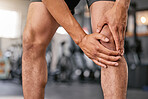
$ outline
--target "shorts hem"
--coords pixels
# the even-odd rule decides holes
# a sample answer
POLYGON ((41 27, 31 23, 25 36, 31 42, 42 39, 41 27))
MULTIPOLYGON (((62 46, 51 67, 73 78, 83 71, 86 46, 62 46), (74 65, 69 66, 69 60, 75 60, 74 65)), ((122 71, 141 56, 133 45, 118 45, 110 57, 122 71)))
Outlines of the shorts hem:
POLYGON ((115 0, 86 0, 89 8, 90 8, 90 7, 94 2, 101 1, 111 1, 115 2, 115 0))

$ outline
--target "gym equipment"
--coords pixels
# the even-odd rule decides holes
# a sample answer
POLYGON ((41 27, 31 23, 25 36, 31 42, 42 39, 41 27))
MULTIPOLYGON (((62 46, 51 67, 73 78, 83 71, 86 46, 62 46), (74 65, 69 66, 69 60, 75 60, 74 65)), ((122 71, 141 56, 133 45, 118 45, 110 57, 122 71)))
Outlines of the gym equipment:
POLYGON ((148 71, 147 66, 142 64, 140 54, 141 56, 142 50, 142 45, 141 47, 142 42, 140 40, 137 35, 136 28, 137 28, 136 19, 136 12, 137 10, 136 5, 137 7, 136 3, 132 2, 131 3, 129 11, 129 15, 132 15, 134 19, 134 24, 133 22, 134 28, 133 33, 134 33, 133 37, 127 37, 125 40, 125 57, 127 61, 129 68, 128 66, 129 77, 128 86, 132 88, 141 88, 147 84, 147 77, 144 76, 146 76, 148 71), (133 42, 130 46, 129 41, 132 41, 133 39, 133 42))
POLYGON ((7 57, 3 56, 1 51, 0 54, 0 79, 8 79, 10 74, 10 63, 7 57))
POLYGON ((63 41, 61 44, 62 51, 62 55, 59 59, 57 66, 57 71, 51 76, 54 76, 54 80, 56 81, 65 82, 70 82, 72 73, 72 68, 73 70, 72 64, 73 66, 72 61, 70 57, 65 55, 64 50, 65 41, 64 43, 63 41))
POLYGON ((22 84, 22 45, 20 44, 13 44, 13 45, 9 47, 5 53, 5 57, 7 57, 10 62, 11 67, 10 72, 10 77, 13 81, 14 79, 14 82, 21 84, 22 84))
POLYGON ((129 42, 126 37, 125 41, 125 55, 128 63, 131 64, 130 67, 130 68, 134 70, 136 67, 141 65, 141 62, 140 55, 142 51, 141 41, 138 39, 136 31, 137 27, 136 20, 136 3, 131 3, 129 11, 129 15, 132 15, 134 19, 134 24, 133 22, 134 28, 133 32, 134 34, 133 39, 133 43, 130 47, 129 42), (132 57, 133 60, 132 60, 129 58, 128 57, 129 54, 131 58, 132 57))

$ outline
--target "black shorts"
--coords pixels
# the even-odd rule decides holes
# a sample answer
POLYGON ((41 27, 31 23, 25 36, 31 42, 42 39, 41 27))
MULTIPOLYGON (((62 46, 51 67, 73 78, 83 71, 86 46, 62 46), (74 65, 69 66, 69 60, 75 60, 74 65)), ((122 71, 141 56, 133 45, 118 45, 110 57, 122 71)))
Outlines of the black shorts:
POLYGON ((94 2, 99 1, 116 1, 114 0, 86 0, 89 8, 94 2))
MULTIPOLYGON (((74 14, 74 8, 76 7, 80 0, 65 0, 65 2, 66 2, 68 6, 71 11, 72 14, 74 14)), ((99 1, 116 1, 114 0, 86 0, 89 8, 94 2, 99 1)), ((36 2, 42 2, 42 0, 31 0, 29 1, 36 2)))
MULTIPOLYGON (((74 14, 74 9, 80 1, 81 0, 65 0, 65 1, 67 4, 72 14, 74 14)), ((42 0, 29 0, 32 2, 42 2, 42 0)))

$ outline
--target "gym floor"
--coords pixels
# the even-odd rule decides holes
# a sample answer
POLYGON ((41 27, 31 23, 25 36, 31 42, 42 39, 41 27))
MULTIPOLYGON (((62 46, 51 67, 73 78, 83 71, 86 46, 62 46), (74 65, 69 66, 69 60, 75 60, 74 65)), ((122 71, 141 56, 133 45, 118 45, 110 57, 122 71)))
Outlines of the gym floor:
MULTIPOLYGON (((46 89, 46 95, 45 93, 46 98, 44 99, 103 99, 102 91, 100 85, 92 83, 93 84, 79 83, 66 84, 56 83, 51 83, 51 82, 47 84, 46 89)), ((17 84, 13 82, 7 81, 0 81, 0 99, 23 99, 22 88, 20 84, 17 84)), ((128 99, 148 99, 148 92, 136 89, 128 89, 127 98, 128 99)))

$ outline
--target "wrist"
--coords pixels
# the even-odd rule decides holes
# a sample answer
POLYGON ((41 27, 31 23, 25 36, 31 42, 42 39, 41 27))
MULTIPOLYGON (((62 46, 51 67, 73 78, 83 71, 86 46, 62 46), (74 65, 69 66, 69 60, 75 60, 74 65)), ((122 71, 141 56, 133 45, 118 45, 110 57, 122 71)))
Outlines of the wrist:
POLYGON ((79 45, 79 44, 87 34, 86 34, 79 24, 76 24, 72 26, 74 27, 70 29, 69 34, 72 38, 74 42, 78 45, 79 45))
POLYGON ((82 32, 79 36, 78 34, 77 38, 73 41, 78 45, 79 45, 87 34, 83 31, 82 32))

